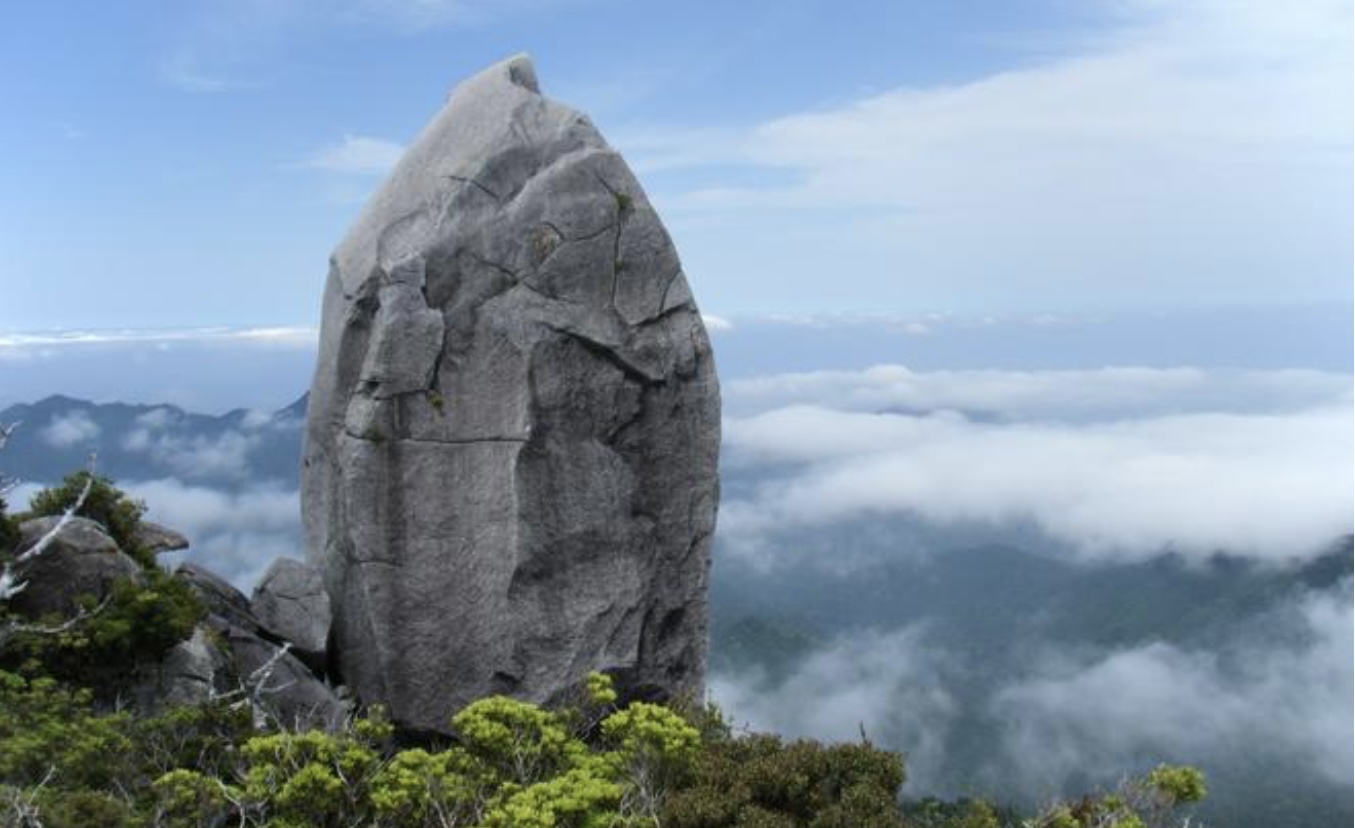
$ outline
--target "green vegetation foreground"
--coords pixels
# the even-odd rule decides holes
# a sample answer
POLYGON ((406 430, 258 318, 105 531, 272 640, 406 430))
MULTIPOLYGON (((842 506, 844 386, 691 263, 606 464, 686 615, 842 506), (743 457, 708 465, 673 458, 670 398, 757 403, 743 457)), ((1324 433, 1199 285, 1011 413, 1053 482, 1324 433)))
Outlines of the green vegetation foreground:
MULTIPOLYGON (((575 703, 553 710, 501 696, 482 698, 451 717, 454 738, 411 748, 375 706, 334 731, 290 729, 260 717, 244 694, 226 694, 208 703, 138 717, 120 708, 117 686, 141 663, 152 663, 190 629, 201 611, 188 591, 144 555, 137 560, 152 575, 139 585, 126 583, 101 605, 90 602, 77 618, 27 623, 0 608, 0 828, 173 828, 195 826, 450 828, 641 828, 891 828, 912 825, 934 828, 1147 828, 1175 823, 1177 806, 1200 800, 1206 790, 1195 769, 1162 766, 1110 793, 1053 805, 1029 820, 972 801, 897 804, 905 770, 901 756, 861 743, 829 745, 732 732, 712 706, 635 703, 620 707, 609 676, 593 673, 575 703)), ((131 539, 142 510, 104 480, 94 480, 79 513, 131 539)), ((57 513, 70 509, 89 480, 79 475, 34 498, 34 511, 57 513)), ((16 533, 6 532, 0 558, 13 557, 16 533)))

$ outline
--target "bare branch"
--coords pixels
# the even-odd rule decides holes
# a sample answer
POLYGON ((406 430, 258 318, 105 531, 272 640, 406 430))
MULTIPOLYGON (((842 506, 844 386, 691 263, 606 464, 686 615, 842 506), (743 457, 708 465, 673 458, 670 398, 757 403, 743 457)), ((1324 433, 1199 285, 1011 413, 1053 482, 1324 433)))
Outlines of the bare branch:
POLYGON ((55 525, 42 536, 36 544, 17 558, 16 562, 21 563, 42 554, 62 530, 83 506, 94 485, 97 455, 91 453, 88 468, 88 475, 84 485, 79 495, 72 505, 64 511, 55 525))
POLYGON ((11 434, 21 425, 21 420, 16 422, 6 424, 0 423, 0 449, 4 448, 11 434))
POLYGON ((268 685, 278 664, 288 653, 293 645, 288 641, 278 648, 268 660, 248 676, 242 680, 239 688, 223 694, 212 696, 219 701, 237 697, 246 697, 231 706, 241 706, 247 701, 250 706, 256 728, 264 728, 268 727, 270 717, 263 703, 263 695, 280 692, 291 686, 294 682, 273 686, 268 685))
POLYGON ((0 627, 0 651, 4 648, 13 637, 21 634, 58 635, 68 631, 86 620, 94 618, 107 608, 111 601, 111 596, 106 596, 93 610, 81 608, 76 615, 57 625, 28 624, 15 622, 10 622, 0 627))
MULTIPOLYGON (((91 452, 88 464, 88 474, 85 484, 76 500, 63 513, 55 524, 31 547, 15 560, 15 564, 21 564, 44 553, 63 529, 83 506, 93 487, 97 462, 97 455, 91 452)), ((12 571, 10 563, 6 563, 0 574, 0 600, 7 600, 21 592, 27 586, 27 582, 17 581, 12 571)))
MULTIPOLYGON (((21 421, 17 421, 13 423, 0 423, 0 449, 4 448, 11 434, 21 425, 21 421)), ((0 498, 17 487, 20 480, 0 474, 0 498)))

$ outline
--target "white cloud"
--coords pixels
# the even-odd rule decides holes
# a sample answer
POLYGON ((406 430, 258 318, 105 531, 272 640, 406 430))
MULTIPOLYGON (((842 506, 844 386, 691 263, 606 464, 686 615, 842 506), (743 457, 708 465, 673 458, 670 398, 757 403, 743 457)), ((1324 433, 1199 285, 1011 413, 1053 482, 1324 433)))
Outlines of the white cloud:
POLYGON ((257 409, 251 409, 246 411, 241 421, 242 428, 251 431, 266 427, 273 422, 273 414, 268 411, 257 409))
POLYGON ((859 633, 831 644, 807 657, 786 680, 770 685, 756 672, 713 675, 709 680, 710 694, 731 723, 758 731, 837 742, 857 741, 863 729, 872 740, 907 751, 910 788, 930 790, 935 782, 926 774, 940 766, 950 725, 959 713, 959 704, 945 687, 943 651, 926 640, 924 628, 917 627, 885 634, 859 633))
POLYGON ((149 429, 160 429, 167 426, 176 419, 175 411, 168 407, 157 407, 135 417, 135 422, 142 427, 149 429))
POLYGON ((1088 558, 1145 558, 1170 550, 1197 557, 1221 551, 1271 560, 1315 554, 1335 537, 1351 531, 1355 492, 1350 458, 1355 455, 1348 378, 1305 372, 1256 373, 1220 379, 1196 371, 1029 372, 927 375, 884 367, 864 372, 797 375, 733 385, 731 399, 771 401, 771 409, 725 419, 725 471, 752 480, 721 504, 720 531, 730 550, 757 560, 797 530, 895 515, 946 525, 1032 525, 1088 558), (975 420, 951 409, 973 408, 992 416, 975 420), (1065 410, 1077 415, 1072 423, 1057 420, 1065 410), (778 405, 788 399, 817 402, 778 405), (901 413, 879 412, 893 404, 901 413))
POLYGON ((172 329, 138 329, 68 330, 33 332, 0 332, 0 356, 7 354, 39 353, 51 356, 53 348, 72 346, 135 343, 236 343, 253 343, 314 348, 318 340, 318 329, 312 327, 286 326, 241 328, 219 327, 172 329))
POLYGON ((299 492, 264 486, 236 493, 187 484, 174 478, 121 484, 125 492, 148 505, 147 517, 183 533, 192 543, 185 558, 203 565, 226 578, 247 593, 257 581, 258 577, 274 558, 282 556, 301 557, 299 492))
POLYGON ((299 524, 299 492, 265 486, 238 493, 233 493, 187 484, 171 478, 127 483, 119 486, 135 498, 146 501, 150 510, 147 517, 171 526, 190 537, 229 530, 278 531, 295 529, 299 524))
POLYGON ((185 52, 179 52, 161 61, 158 70, 160 79, 169 85, 185 92, 211 94, 246 90, 259 87, 256 83, 206 73, 196 66, 192 56, 185 52))
POLYGON ((383 175, 399 160, 405 149, 399 143, 377 138, 347 134, 340 141, 322 148, 304 162, 305 166, 337 173, 365 175, 383 175))
POLYGON ((177 475, 188 480, 215 479, 245 479, 251 475, 251 454, 261 445, 262 435, 229 430, 213 436, 202 435, 187 437, 170 433, 154 433, 148 428, 137 428, 127 433, 122 440, 122 447, 129 451, 147 452, 158 462, 164 464, 177 475))
POLYGON ((1013 371, 1009 370, 914 371, 898 364, 884 364, 861 370, 823 371, 767 375, 730 381, 723 386, 726 409, 741 412, 764 410, 780 406, 828 404, 838 409, 866 412, 894 410, 917 412, 951 409, 1017 420, 1100 421, 1132 419, 1149 415, 1215 411, 1264 412, 1294 411, 1320 405, 1345 404, 1351 399, 1352 381, 1348 375, 1310 370, 1209 370, 1190 368, 1111 367, 1092 370, 1013 371))
MULTIPOLYGON (((160 556, 161 563, 169 565, 185 560, 199 564, 225 578, 247 594, 273 559, 284 556, 303 559, 299 493, 295 490, 266 485, 239 492, 231 492, 195 485, 171 478, 146 481, 119 481, 118 486, 132 498, 147 503, 146 518, 179 531, 190 540, 190 550, 160 556)), ((35 483, 22 483, 7 498, 11 504, 25 504, 44 487, 35 483)))
POLYGON ((704 324, 708 331, 713 333, 724 332, 733 330, 735 326, 733 322, 724 317, 712 314, 703 313, 701 316, 704 324))
POLYGON ((56 416, 39 432, 43 441, 49 445, 58 448, 67 448, 80 444, 93 449, 93 443, 100 435, 101 429, 90 417, 87 411, 75 410, 63 415, 56 416))
POLYGON ((694 240, 693 272, 720 274, 766 271, 821 306, 978 301, 994 306, 1148 304, 1191 302, 1329 300, 1350 295, 1351 4, 1338 0, 1169 3, 1130 0, 1118 30, 1068 46, 1065 55, 951 86, 896 89, 840 106, 786 115, 720 141, 706 141, 707 153, 695 156, 679 136, 665 150, 653 129, 640 157, 671 166, 676 159, 716 169, 733 164, 782 171, 792 184, 675 190, 654 194, 663 208, 715 224, 678 233, 694 240), (700 251, 728 248, 736 236, 735 253, 706 259, 700 251), (797 237, 788 256, 784 238, 797 237))
POLYGON ((1352 608, 1348 581, 1343 588, 1304 599, 1297 607, 1304 645, 1255 647, 1230 660, 1215 653, 1194 652, 1159 643, 1113 652, 1090 661, 1068 662, 1064 656, 1041 668, 1036 676, 1008 687, 993 698, 993 714, 1008 725, 1002 744, 1008 762, 1004 773, 1021 775, 1028 790, 1049 789, 1079 771, 1110 779, 1146 754, 1197 762, 1206 757, 1254 755, 1285 766, 1305 768, 1336 786, 1351 784, 1352 684, 1352 608))

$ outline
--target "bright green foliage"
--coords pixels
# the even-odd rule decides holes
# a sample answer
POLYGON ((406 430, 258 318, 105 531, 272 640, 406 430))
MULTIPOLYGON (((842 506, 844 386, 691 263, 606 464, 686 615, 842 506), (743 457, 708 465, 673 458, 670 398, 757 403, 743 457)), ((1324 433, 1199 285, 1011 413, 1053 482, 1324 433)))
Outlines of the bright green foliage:
POLYGON ((492 696, 474 702, 452 718, 452 725, 466 752, 489 768, 499 780, 525 786, 567 770, 586 752, 585 746, 569 732, 562 717, 531 704, 500 696, 492 696))
POLYGON ((439 754, 416 748, 402 751, 391 758, 372 780, 370 795, 372 810, 382 825, 419 826, 429 824, 468 825, 473 823, 490 789, 485 778, 466 763, 464 754, 454 749, 439 754))
POLYGON ((490 807, 481 826, 485 828, 609 828, 613 826, 646 824, 638 822, 622 822, 618 810, 622 786, 598 774, 596 764, 572 769, 561 775, 518 790, 513 786, 504 786, 508 796, 499 795, 497 802, 490 807))
POLYGON ((390 742, 394 732, 394 727, 390 720, 384 707, 378 704, 370 706, 367 710, 365 716, 353 720, 349 725, 353 736, 363 743, 376 749, 381 749, 390 742))
POLYGON ((1171 766, 1163 764, 1157 767, 1144 778, 1145 785, 1169 800, 1168 805, 1194 803, 1202 800, 1207 793, 1204 776, 1198 769, 1186 766, 1171 766))
POLYGON ((614 687, 612 678, 604 673, 594 672, 589 674, 586 680, 586 689, 589 701, 593 705, 600 707, 606 707, 614 704, 618 697, 614 687))
POLYGON ((66 476, 61 485, 39 491, 30 500, 30 511, 33 516, 49 516, 62 514, 77 501, 87 482, 93 476, 93 484, 83 504, 76 514, 90 519, 103 526, 120 549, 146 566, 155 564, 145 550, 139 549, 136 540, 136 533, 146 505, 130 498, 105 477, 93 475, 88 471, 79 471, 66 476))
MULTIPOLYGON (((219 702, 142 719, 92 713, 91 692, 0 671, 0 826, 152 828, 240 825, 262 828, 450 828, 901 828, 905 823, 894 798, 903 779, 902 759, 868 744, 824 745, 760 735, 730 737, 714 713, 683 716, 668 707, 639 703, 613 710, 599 721, 590 740, 575 735, 566 727, 580 712, 552 711, 502 697, 481 699, 453 718, 460 742, 449 747, 392 749, 392 726, 378 707, 338 732, 257 732, 247 707, 219 702)), ((1204 780, 1194 769, 1162 766, 1109 794, 1054 806, 1024 826, 1031 828, 1163 828, 1174 807, 1204 796, 1204 780)), ((996 828, 1014 823, 982 802, 932 802, 910 807, 907 824, 919 828, 996 828)), ((590 681, 591 699, 608 705, 609 681, 590 681)))
POLYGON ((636 702, 608 717, 602 724, 603 735, 609 740, 618 744, 622 752, 629 756, 644 756, 663 761, 689 762, 699 746, 699 733, 680 716, 668 708, 655 704, 636 702))
POLYGON ((328 734, 317 730, 299 733, 281 732, 252 738, 245 743, 241 752, 248 765, 242 780, 244 799, 264 811, 289 819, 310 820, 310 824, 322 826, 345 824, 344 815, 360 812, 367 807, 367 781, 378 769, 381 757, 375 750, 350 734, 328 734))
POLYGON ((662 806, 669 792, 685 782, 700 747, 700 736, 697 730, 673 710, 659 705, 637 702, 613 714, 603 721, 601 730, 605 740, 617 746, 616 757, 626 782, 625 795, 622 804, 623 813, 640 816, 657 823, 662 806))

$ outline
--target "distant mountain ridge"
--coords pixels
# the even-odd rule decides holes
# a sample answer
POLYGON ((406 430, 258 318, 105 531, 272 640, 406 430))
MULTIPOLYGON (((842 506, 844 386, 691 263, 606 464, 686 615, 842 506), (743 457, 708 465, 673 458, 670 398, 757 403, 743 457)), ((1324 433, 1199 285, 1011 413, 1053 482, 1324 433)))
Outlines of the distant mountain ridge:
POLYGON ((29 482, 50 483, 86 466, 90 452, 96 452, 99 473, 119 481, 148 480, 170 477, 230 490, 265 479, 287 488, 296 488, 307 395, 272 413, 237 409, 218 416, 193 413, 169 404, 97 403, 63 395, 53 395, 34 403, 17 404, 0 411, 0 423, 20 423, 6 447, 2 465, 7 474, 29 482))

